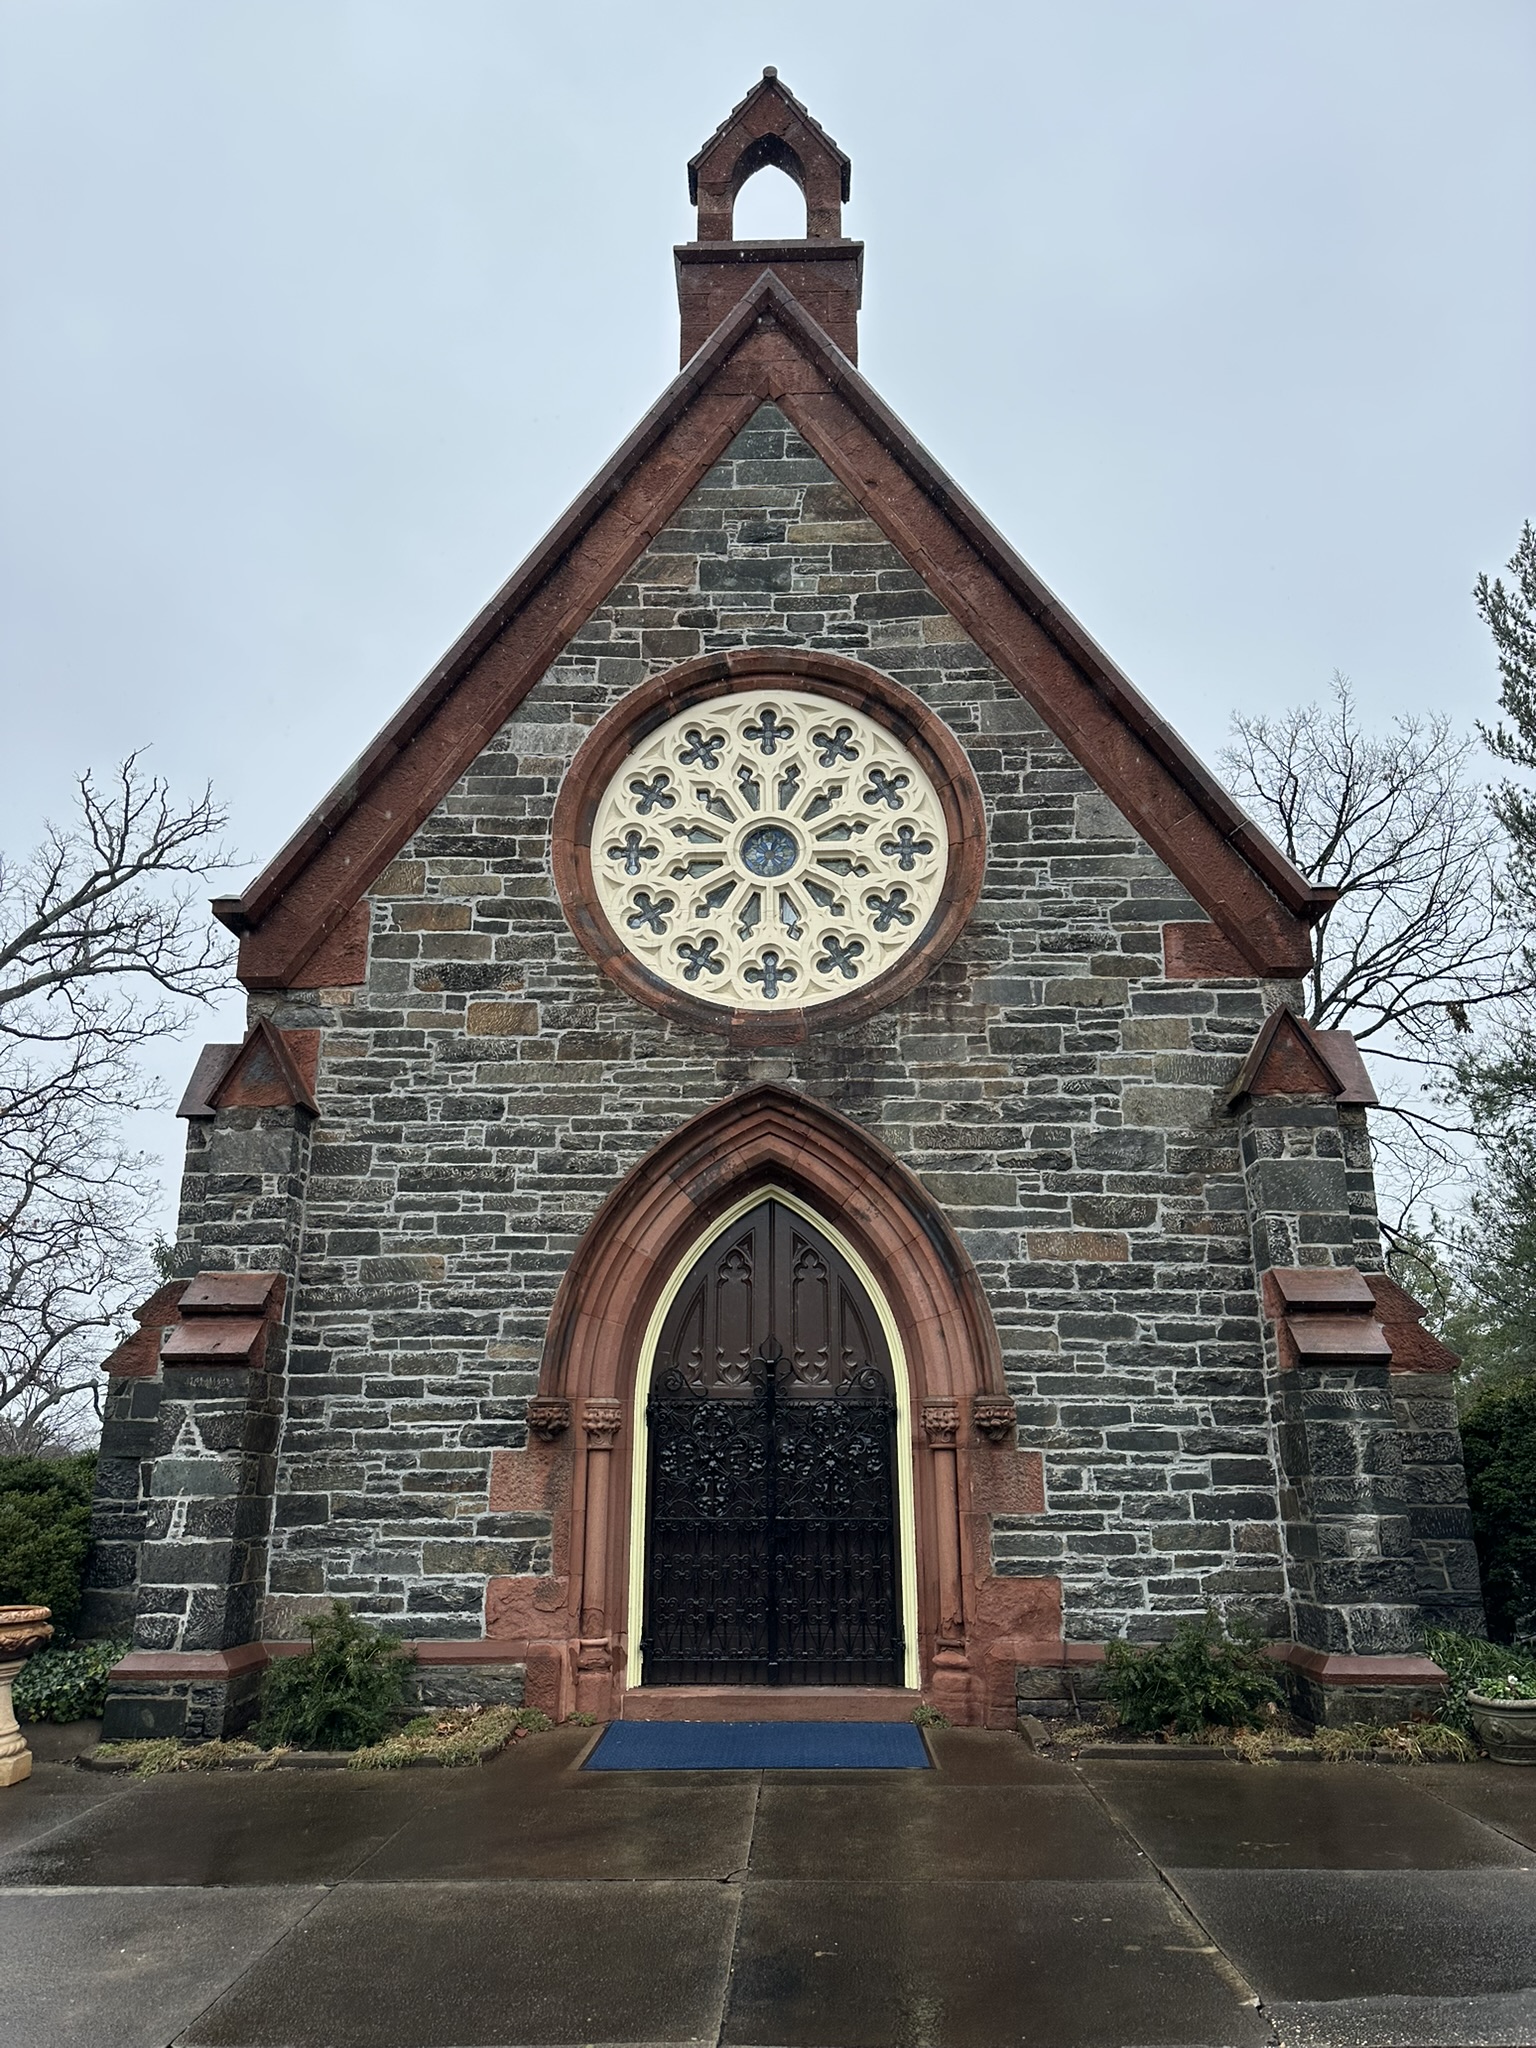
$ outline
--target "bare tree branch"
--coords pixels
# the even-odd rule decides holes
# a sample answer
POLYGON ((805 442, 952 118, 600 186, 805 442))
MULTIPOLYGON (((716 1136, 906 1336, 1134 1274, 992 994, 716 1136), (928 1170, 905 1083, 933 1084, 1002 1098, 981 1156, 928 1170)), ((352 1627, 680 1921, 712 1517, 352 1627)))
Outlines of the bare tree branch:
POLYGON ((1405 1218, 1462 1174, 1472 1125, 1455 1098, 1456 1076, 1472 1032, 1494 1029, 1536 987, 1530 898, 1510 884, 1508 842, 1474 766, 1478 741, 1456 733, 1448 717, 1399 717, 1385 734, 1363 730, 1347 679, 1335 675, 1331 703, 1293 707, 1273 717, 1234 718, 1234 743, 1221 757, 1234 790, 1308 878, 1340 891, 1315 927, 1315 963, 1306 985, 1308 1018, 1323 1028, 1349 1028, 1372 1055, 1387 1114, 1377 1124, 1377 1146, 1391 1162, 1397 1200, 1405 1218))
POLYGON ((120 1141, 124 1120, 154 1096, 136 1065, 139 1047, 184 1028, 191 1003, 206 999, 227 976, 227 942, 211 929, 195 882, 229 865, 215 840, 225 821, 208 792, 185 808, 132 755, 106 784, 84 775, 78 786, 78 817, 68 829, 49 825, 38 849, 17 866, 0 857, 0 1436, 14 1447, 34 1447, 77 1431, 97 1395, 100 1357, 153 1277, 146 1242, 156 1185, 154 1162, 129 1152, 120 1141))

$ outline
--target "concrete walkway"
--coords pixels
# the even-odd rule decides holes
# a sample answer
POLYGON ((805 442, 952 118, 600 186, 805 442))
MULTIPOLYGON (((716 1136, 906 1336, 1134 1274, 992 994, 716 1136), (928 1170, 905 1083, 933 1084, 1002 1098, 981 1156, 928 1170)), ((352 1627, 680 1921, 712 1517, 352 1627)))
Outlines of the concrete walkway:
POLYGON ((0 1803, 0 2048, 502 2048, 502 2044, 730 2044, 735 2048, 1092 2048, 1513 2044, 1536 2043, 1536 1772, 1477 1767, 1249 1766, 1202 1759, 1049 1763, 1013 1737, 945 1731, 934 1739, 940 1769, 925 1774, 577 1774, 588 1731, 563 1730, 527 1741, 480 1771, 176 1776, 137 1783, 46 1764, 0 1803))

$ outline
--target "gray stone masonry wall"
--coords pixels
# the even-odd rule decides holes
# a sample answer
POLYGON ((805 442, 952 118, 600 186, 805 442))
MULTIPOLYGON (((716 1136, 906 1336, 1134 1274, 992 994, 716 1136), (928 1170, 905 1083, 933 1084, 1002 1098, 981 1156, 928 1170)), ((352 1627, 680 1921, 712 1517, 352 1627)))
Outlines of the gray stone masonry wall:
MULTIPOLYGON (((1368 1656, 1421 1652, 1424 1638, 1403 1476, 1403 1437, 1394 1408, 1388 1365, 1347 1363, 1279 1370, 1274 1327, 1267 1334, 1282 1473, 1282 1505, 1298 1641, 1321 1651, 1368 1656)), ((1248 1182, 1256 1269, 1358 1263, 1380 1269, 1380 1239, 1363 1245, 1357 1216, 1371 1214, 1368 1149, 1362 1167, 1359 1129, 1345 1130, 1336 1104, 1328 1098, 1248 1098, 1240 1115, 1241 1147, 1248 1182)))
MULTIPOLYGON (((134 1647, 143 1650, 216 1650, 246 1643, 259 1636, 285 1369, 283 1329, 273 1330, 261 1369, 163 1369, 153 1465, 144 1511, 145 1539, 139 1561, 134 1647)), ((288 1279, 290 1316, 309 1166, 312 1117, 303 1109, 221 1109, 196 1152, 198 1229, 196 1245, 179 1239, 177 1263, 184 1274, 202 1269, 281 1271, 288 1279)))
POLYGON ((1486 1628, 1453 1383, 1445 1374, 1393 1374, 1391 1391, 1402 1440, 1404 1504, 1409 1523, 1418 1602, 1424 1619, 1430 1626, 1446 1627, 1481 1636, 1486 1628))
POLYGON ((140 1559, 146 1532, 147 1504, 153 1479, 162 1385, 158 1379, 120 1378, 109 1381, 95 1480, 89 1553, 78 1631, 82 1637, 132 1639, 136 1617, 140 1559))
POLYGON ((999 1524, 996 1562, 1002 1573, 1061 1576, 1070 1635, 1156 1637, 1210 1599, 1249 1607, 1277 1634, 1287 1630, 1274 1452, 1237 1133, 1220 1097, 1282 985, 1164 983, 1158 927, 1201 914, 1167 871, 776 412, 765 406, 375 887, 368 986, 257 1000, 280 1026, 325 1026, 273 1539, 267 1631, 287 1634, 327 1595, 410 1635, 478 1636, 486 1576, 549 1569, 548 1521, 487 1512, 491 1453, 520 1444, 556 1284, 592 1214, 619 1177, 688 1117, 763 1078, 793 1086, 859 1121, 917 1172, 960 1230, 993 1306, 1024 1443, 1044 1452, 1048 1514, 999 1524), (737 646, 830 648, 877 665, 938 710, 968 750, 988 807, 990 857, 980 906, 958 946, 911 995, 864 1024, 773 1054, 733 1053, 719 1037, 669 1024, 613 989, 570 936, 550 879, 548 822, 561 775, 592 724, 636 685, 690 655, 737 646), (1095 1262, 1074 1262, 1056 1232, 1100 1232, 1095 1262))

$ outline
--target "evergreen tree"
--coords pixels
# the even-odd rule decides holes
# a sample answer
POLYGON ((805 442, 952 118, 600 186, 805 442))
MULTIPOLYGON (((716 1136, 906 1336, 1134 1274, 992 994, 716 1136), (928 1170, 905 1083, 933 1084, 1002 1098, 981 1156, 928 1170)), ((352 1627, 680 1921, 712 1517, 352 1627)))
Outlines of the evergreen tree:
MULTIPOLYGON (((1516 550, 1506 567, 1512 584, 1480 574, 1474 587, 1474 600, 1494 639, 1501 680, 1500 709, 1505 718, 1492 728, 1479 727, 1486 745, 1499 758, 1529 771, 1536 771, 1536 530, 1526 521, 1516 550)), ((1523 862, 1536 871, 1536 797, 1507 779, 1497 794, 1495 808, 1523 862)), ((1527 872, 1528 885, 1536 876, 1527 872)))
MULTIPOLYGON (((1441 1333, 1464 1358, 1463 1390, 1468 1399, 1527 1379, 1536 1387, 1536 1137, 1531 1114, 1536 1105, 1536 1021, 1526 1000, 1510 1015, 1496 1038, 1475 1048, 1461 1064, 1458 1079, 1484 1152, 1478 1190, 1454 1251, 1457 1287, 1441 1333)), ((1506 569, 1510 582, 1480 574, 1472 595, 1494 641, 1501 682, 1499 723, 1479 729, 1491 753, 1514 767, 1536 773, 1536 532, 1528 520, 1506 569)), ((1511 841, 1511 881, 1536 901, 1536 794, 1508 777, 1494 794, 1494 810, 1511 841)), ((1482 1425, 1485 1436, 1500 1408, 1491 1404, 1482 1425)))

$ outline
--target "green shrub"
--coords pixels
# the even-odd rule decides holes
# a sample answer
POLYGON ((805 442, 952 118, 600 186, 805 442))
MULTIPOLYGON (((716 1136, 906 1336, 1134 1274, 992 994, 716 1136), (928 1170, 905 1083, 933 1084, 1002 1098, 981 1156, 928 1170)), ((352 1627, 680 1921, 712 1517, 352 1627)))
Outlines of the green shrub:
POLYGON ((313 1646, 308 1654, 277 1659, 268 1666, 263 1681, 258 1739, 265 1745, 330 1750, 358 1749, 377 1743, 391 1725, 404 1696, 406 1674, 415 1654, 354 1617, 345 1603, 337 1601, 330 1614, 308 1624, 313 1646))
POLYGON ((79 1613, 88 1542, 95 1454, 53 1459, 16 1456, 0 1457, 0 1604, 40 1604, 49 1606, 58 1636, 67 1640, 79 1613))
POLYGON ((1169 1729, 1188 1735, 1209 1727, 1257 1728, 1276 1713, 1283 1697, 1274 1669, 1253 1623, 1238 1618, 1226 1629, 1218 1616, 1210 1612, 1202 1619, 1181 1621, 1170 1642, 1141 1650, 1123 1641, 1112 1641, 1107 1648, 1106 1696, 1116 1710, 1119 1724, 1132 1734, 1149 1734, 1169 1729))
POLYGON ((1472 1690, 1480 1700, 1527 1702, 1536 1700, 1536 1678, 1518 1673, 1508 1673, 1502 1676, 1479 1679, 1472 1690))
POLYGON ((1507 1644, 1536 1636, 1536 1375, 1488 1391, 1468 1411, 1461 1423, 1474 1537, 1481 1567, 1485 1608, 1490 1634, 1507 1644))
POLYGON ((113 1666, 132 1646, 122 1640, 100 1640, 65 1648, 49 1648, 30 1656, 13 1687, 14 1708, 21 1721, 65 1723, 101 1717, 104 1713, 108 1675, 113 1666))
POLYGON ((1467 1692, 1481 1690, 1480 1682, 1515 1676, 1536 1680, 1536 1656, 1517 1648, 1448 1630, 1432 1629, 1426 1630, 1426 1648, 1431 1658, 1446 1671, 1448 1680, 1446 1696, 1438 1711, 1439 1722, 1466 1733, 1472 1728, 1467 1702, 1467 1692))

